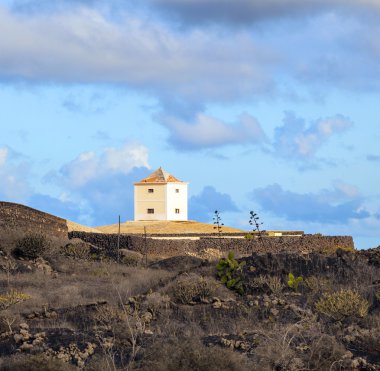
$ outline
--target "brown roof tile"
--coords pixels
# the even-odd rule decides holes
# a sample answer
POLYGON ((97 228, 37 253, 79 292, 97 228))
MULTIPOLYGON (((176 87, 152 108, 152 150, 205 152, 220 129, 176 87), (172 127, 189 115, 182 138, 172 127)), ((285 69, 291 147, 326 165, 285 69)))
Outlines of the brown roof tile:
POLYGON ((146 177, 147 178, 142 179, 139 183, 159 183, 178 182, 182 182, 182 181, 178 179, 160 167, 160 168, 155 171, 151 174, 146 177))

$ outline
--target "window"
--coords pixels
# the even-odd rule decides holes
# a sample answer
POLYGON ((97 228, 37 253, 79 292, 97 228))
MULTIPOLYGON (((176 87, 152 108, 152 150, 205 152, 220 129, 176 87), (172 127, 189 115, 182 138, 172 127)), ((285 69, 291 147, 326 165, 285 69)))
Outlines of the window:
POLYGON ((148 214, 154 214, 154 209, 152 208, 148 208, 147 211, 148 214))
POLYGON ((179 189, 175 189, 175 193, 179 193, 179 189))
POLYGON ((180 214, 180 209, 176 208, 175 211, 176 214, 180 214))
POLYGON ((148 189, 148 193, 154 193, 154 189, 148 189))

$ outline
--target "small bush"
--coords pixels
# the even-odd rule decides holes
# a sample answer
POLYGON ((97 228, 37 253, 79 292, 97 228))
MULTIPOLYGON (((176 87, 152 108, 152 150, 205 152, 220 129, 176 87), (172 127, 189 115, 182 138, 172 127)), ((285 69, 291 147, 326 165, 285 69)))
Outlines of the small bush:
POLYGON ((98 306, 93 314, 93 318, 96 324, 107 325, 125 320, 125 313, 121 310, 117 308, 107 305, 105 306, 98 306))
POLYGON ((338 321, 342 320, 349 317, 357 317, 361 318, 366 316, 368 313, 369 303, 357 293, 349 289, 340 289, 342 290, 332 293, 327 293, 323 294, 316 304, 316 310, 321 313, 326 315, 338 321))
POLYGON ((271 333, 272 336, 262 340, 258 345, 254 353, 256 368, 254 369, 261 370, 300 370, 305 369, 301 358, 297 357, 297 354, 291 346, 291 341, 287 338, 286 334, 281 337, 279 332, 277 333, 271 333))
POLYGON ((247 365, 244 358, 240 356, 229 349, 222 349, 215 347, 206 347, 200 341, 193 339, 183 339, 174 338, 164 341, 156 341, 147 355, 143 358, 141 370, 144 371, 152 370, 159 371, 178 371, 183 370, 216 371, 224 370, 235 371, 239 371, 252 370, 253 368, 247 365))
POLYGON ((333 282, 327 278, 319 276, 310 276, 304 280, 305 285, 311 292, 316 294, 318 293, 325 292, 329 292, 333 291, 333 282))
POLYGON ((91 256, 91 250, 89 244, 85 242, 80 242, 78 243, 69 243, 65 245, 65 246, 61 248, 61 252, 65 255, 71 257, 75 259, 83 259, 88 260, 91 256))
POLYGON ((215 283, 206 278, 194 275, 184 275, 177 280, 174 284, 172 288, 172 293, 174 300, 180 303, 184 304, 188 304, 192 302, 198 302, 203 299, 212 297, 215 293, 216 287, 215 283))
POLYGON ((138 266, 142 263, 143 259, 143 255, 136 251, 131 250, 127 249, 119 249, 114 252, 115 256, 116 259, 121 263, 128 266, 132 267, 136 267, 138 266))
POLYGON ((14 256, 20 257, 31 260, 34 260, 43 255, 47 251, 50 246, 50 242, 45 235, 41 234, 29 234, 17 241, 16 247, 14 251, 14 256))
POLYGON ((297 278, 291 273, 289 273, 288 276, 288 287, 296 291, 297 291, 299 286, 303 281, 303 277, 301 276, 297 277, 297 278))
POLYGON ((146 297, 145 303, 148 309, 153 315, 154 316, 158 313, 159 313, 161 309, 169 307, 170 299, 168 295, 164 295, 158 292, 151 292, 153 293, 149 293, 146 297))
POLYGON ((258 289, 264 292, 269 292, 274 294, 275 295, 280 295, 284 287, 284 285, 279 277, 267 275, 260 275, 256 277, 255 277, 253 281, 253 286, 258 289))
POLYGON ((241 261, 240 263, 235 259, 233 250, 228 253, 227 258, 223 258, 219 260, 218 264, 216 266, 218 275, 222 283, 226 285, 230 289, 237 291, 241 296, 244 292, 243 282, 244 278, 243 269, 246 263, 245 261, 241 261))
POLYGON ((338 343, 334 336, 323 334, 321 336, 314 339, 310 342, 310 346, 309 351, 307 355, 307 370, 341 370, 347 369, 344 359, 344 355, 346 354, 346 350, 342 344, 338 343))
POLYGON ((368 330, 363 330, 357 335, 353 341, 354 348, 364 353, 374 355, 372 356, 380 357, 380 328, 372 328, 368 330))
POLYGON ((26 300, 30 298, 30 296, 21 292, 19 292, 15 290, 11 290, 11 291, 6 293, 2 295, 0 295, 0 310, 4 310, 13 305, 26 300))

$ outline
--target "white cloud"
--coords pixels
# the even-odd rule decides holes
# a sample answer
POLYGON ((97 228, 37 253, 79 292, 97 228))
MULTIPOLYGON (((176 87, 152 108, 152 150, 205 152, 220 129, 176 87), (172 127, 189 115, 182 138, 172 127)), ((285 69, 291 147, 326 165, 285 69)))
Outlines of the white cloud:
POLYGON ((103 152, 99 155, 94 152, 83 152, 74 160, 62 167, 61 174, 65 184, 72 188, 80 188, 84 186, 89 182, 105 176, 115 174, 128 174, 133 168, 142 167, 149 168, 148 157, 148 149, 144 146, 140 144, 126 144, 120 148, 105 148, 103 152))
POLYGON ((298 118, 292 113, 287 112, 284 119, 283 126, 275 128, 275 139, 273 145, 274 150, 276 154, 290 158, 301 160, 306 160, 312 158, 323 144, 332 136, 345 131, 352 126, 352 122, 346 117, 339 115, 332 117, 318 120, 308 126, 303 119, 298 118))
POLYGON ((291 191, 285 190, 278 184, 274 184, 261 188, 255 189, 252 194, 252 198, 255 198, 262 208, 262 209, 279 217, 284 217, 288 220, 295 221, 314 222, 328 224, 343 224, 355 219, 366 219, 372 216, 368 209, 364 205, 365 199, 356 192, 347 192, 348 185, 339 188, 335 186, 333 190, 324 189, 317 193, 298 193, 291 191))
POLYGON ((1 167, 6 164, 5 163, 7 159, 8 153, 8 149, 5 147, 2 148, 0 148, 0 167, 1 167))
POLYGON ((239 116, 237 123, 231 125, 206 114, 200 113, 195 118, 192 123, 177 117, 162 114, 157 117, 160 122, 170 130, 170 141, 178 148, 196 149, 213 147, 234 144, 258 144, 265 141, 265 135, 260 125, 256 119, 246 113, 239 116))
POLYGON ((30 172, 30 164, 21 156, 15 154, 9 147, 2 147, 0 150, 0 199, 3 199, 16 202, 25 200, 31 194, 31 189, 28 180, 28 176, 30 172))
POLYGON ((348 198, 355 198, 360 197, 360 193, 358 187, 354 186, 355 185, 344 183, 346 182, 339 181, 335 181, 333 184, 335 191, 336 189, 336 194, 341 194, 343 197, 348 198))
POLYGON ((150 168, 148 161, 148 150, 145 146, 137 144, 129 144, 119 149, 117 148, 106 148, 104 155, 104 164, 105 168, 115 172, 119 172, 123 174, 128 174, 133 167, 143 167, 150 168))

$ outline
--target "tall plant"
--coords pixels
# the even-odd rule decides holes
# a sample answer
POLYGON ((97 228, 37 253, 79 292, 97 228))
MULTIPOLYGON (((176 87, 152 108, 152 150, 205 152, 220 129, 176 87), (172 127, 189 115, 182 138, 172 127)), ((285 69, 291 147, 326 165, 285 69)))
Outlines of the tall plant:
POLYGON ((258 214, 253 211, 250 211, 250 215, 249 224, 254 228, 252 229, 253 233, 257 232, 259 241, 263 248, 264 247, 265 247, 262 235, 264 231, 260 228, 263 224, 260 220, 258 214))
POLYGON ((222 227, 224 226, 224 222, 223 224, 222 221, 220 214, 218 210, 215 210, 213 218, 214 229, 217 230, 218 235, 221 239, 222 233, 222 227))

